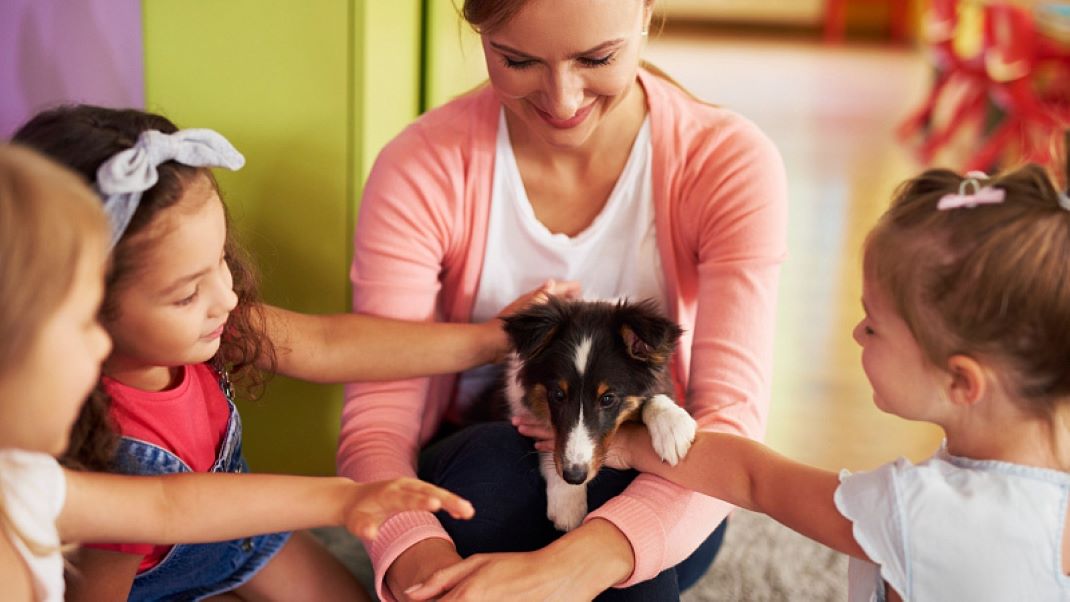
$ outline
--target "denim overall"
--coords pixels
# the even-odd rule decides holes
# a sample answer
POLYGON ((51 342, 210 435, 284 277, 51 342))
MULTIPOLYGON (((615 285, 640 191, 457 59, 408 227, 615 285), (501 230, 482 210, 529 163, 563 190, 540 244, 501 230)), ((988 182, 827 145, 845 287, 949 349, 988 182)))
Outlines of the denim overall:
MULTIPOLYGON (((287 532, 208 544, 183 544, 174 546, 159 564, 137 575, 133 582, 129 597, 131 601, 197 600, 234 589, 250 580, 281 548, 291 534, 287 532)), ((136 475, 152 475, 191 472, 190 467, 174 454, 158 446, 124 436, 119 443, 115 463, 115 472, 136 475)), ((225 371, 217 370, 220 375, 220 385, 227 399, 230 415, 225 436, 210 472, 248 472, 248 466, 241 452, 242 430, 240 417, 233 402, 233 392, 225 371)))

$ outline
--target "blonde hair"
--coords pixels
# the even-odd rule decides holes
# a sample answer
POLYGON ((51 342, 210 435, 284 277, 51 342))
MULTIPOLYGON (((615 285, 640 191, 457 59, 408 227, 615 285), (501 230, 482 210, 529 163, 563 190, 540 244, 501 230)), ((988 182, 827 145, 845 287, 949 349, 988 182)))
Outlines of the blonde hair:
MULTIPOLYGON (((60 305, 70 292, 79 258, 90 243, 105 244, 108 226, 98 199, 79 176, 33 151, 13 145, 0 145, 0 296, 5 307, 0 314, 0 379, 17 369, 26 350, 34 345, 36 337, 49 317, 60 305)), ((32 553, 39 555, 51 553, 53 549, 27 538, 10 519, 0 494, 0 526, 23 542, 32 553)))
POLYGON ((49 315, 60 305, 72 286, 77 260, 89 241, 106 240, 108 225, 97 197, 77 175, 32 150, 12 145, 0 146, 0 295, 5 309, 0 315, 0 377, 14 368, 49 315))
POLYGON ((957 193, 964 178, 948 170, 929 170, 901 186, 890 208, 866 239, 864 261, 865 274, 891 302, 908 326, 930 362, 941 368, 952 355, 961 354, 988 360, 1001 368, 1004 385, 1018 398, 1029 402, 1032 410, 1048 413, 1056 401, 1070 399, 1070 262, 1070 212, 1060 205, 1059 194, 1045 171, 1040 166, 1030 165, 979 183, 1005 191, 1003 203, 938 211, 937 204, 945 194, 957 193))

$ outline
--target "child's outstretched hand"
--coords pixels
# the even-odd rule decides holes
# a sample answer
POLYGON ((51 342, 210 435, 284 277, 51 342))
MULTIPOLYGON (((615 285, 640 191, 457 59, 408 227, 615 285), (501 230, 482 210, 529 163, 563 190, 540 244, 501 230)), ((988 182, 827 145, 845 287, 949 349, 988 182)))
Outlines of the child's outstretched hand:
POLYGON ((470 502, 446 490, 414 478, 399 478, 392 480, 355 484, 352 499, 345 509, 344 523, 350 532, 362 538, 373 539, 377 536, 379 526, 391 516, 403 511, 428 511, 433 512, 444 510, 453 517, 459 519, 470 519, 474 514, 474 509, 470 502))

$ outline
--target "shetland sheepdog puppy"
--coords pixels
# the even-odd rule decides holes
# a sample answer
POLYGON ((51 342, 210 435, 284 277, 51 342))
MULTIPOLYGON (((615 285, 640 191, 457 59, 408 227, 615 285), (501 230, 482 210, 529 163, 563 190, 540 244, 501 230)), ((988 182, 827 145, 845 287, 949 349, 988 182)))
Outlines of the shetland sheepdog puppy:
POLYGON ((556 436, 554 453, 540 453, 540 470, 547 483, 548 517, 560 531, 568 531, 578 526, 587 513, 586 484, 601 468, 609 442, 623 421, 641 420, 650 431, 655 450, 665 462, 675 465, 686 453, 694 438, 697 426, 690 414, 673 400, 668 364, 682 330, 673 322, 660 315, 653 302, 566 301, 552 297, 547 303, 530 307, 505 319, 505 329, 512 343, 502 391, 512 415, 531 416, 553 427, 556 436))

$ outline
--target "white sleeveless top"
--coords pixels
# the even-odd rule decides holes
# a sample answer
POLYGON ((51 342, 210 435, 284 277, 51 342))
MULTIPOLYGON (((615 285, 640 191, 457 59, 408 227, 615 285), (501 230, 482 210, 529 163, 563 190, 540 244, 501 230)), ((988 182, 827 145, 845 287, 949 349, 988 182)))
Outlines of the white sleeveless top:
MULTIPOLYGON (((585 230, 574 236, 550 232, 537 218, 527 196, 512 148, 503 108, 499 118, 487 239, 483 265, 472 314, 473 322, 489 320, 520 295, 535 288, 547 279, 580 281, 583 297, 589 299, 609 299, 628 298, 634 301, 652 298, 664 309, 665 286, 655 235, 649 116, 645 119, 634 141, 627 161, 602 210, 585 230)), ((493 382, 499 367, 485 366, 462 373, 459 383, 458 405, 463 408, 493 382)))
POLYGON ((903 458, 866 473, 842 472, 834 500, 840 512, 852 522, 855 539, 874 563, 851 559, 849 565, 849 601, 856 602, 884 601, 884 580, 908 601, 1070 601, 1070 578, 1062 573, 1061 545, 1070 487, 1070 475, 1062 472, 995 461, 981 461, 952 456, 943 447, 935 456, 916 466, 903 458))
POLYGON ((63 561, 60 548, 60 540, 55 523, 65 503, 66 483, 62 470, 54 458, 46 454, 13 449, 1 449, 0 454, 0 494, 3 498, 3 506, 8 518, 23 536, 36 544, 50 550, 47 554, 40 556, 34 554, 17 534, 8 529, 7 535, 30 570, 33 582, 35 600, 47 602, 63 602, 64 596, 63 561))

